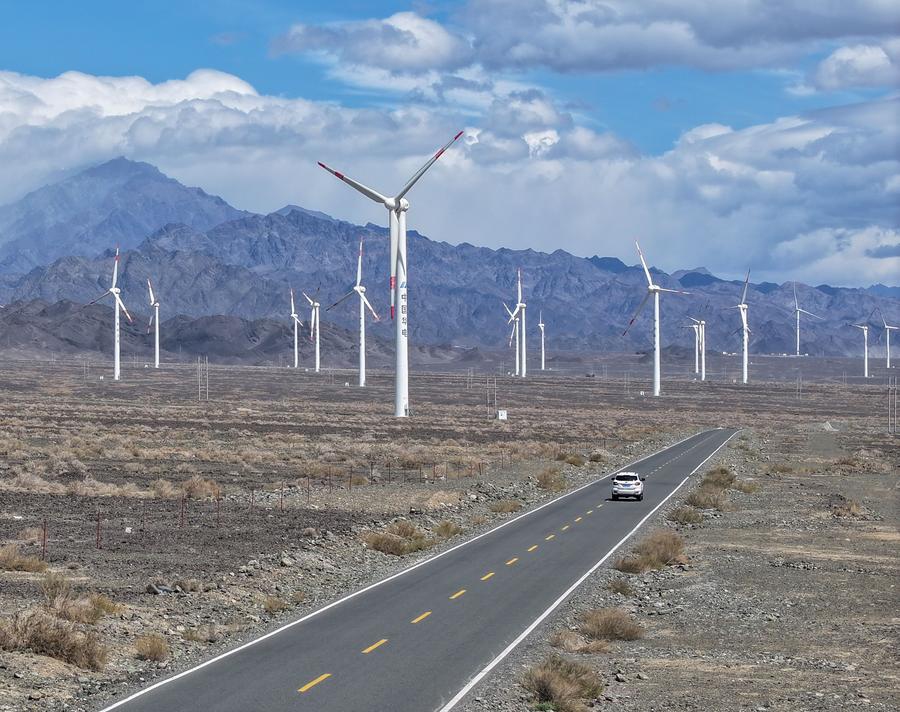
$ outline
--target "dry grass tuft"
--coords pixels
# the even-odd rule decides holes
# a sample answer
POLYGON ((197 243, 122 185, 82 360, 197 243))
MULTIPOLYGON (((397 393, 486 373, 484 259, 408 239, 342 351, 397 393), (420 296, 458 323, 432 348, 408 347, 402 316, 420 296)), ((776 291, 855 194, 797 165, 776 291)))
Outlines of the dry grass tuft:
POLYGON ((95 634, 79 632, 71 623, 60 621, 41 611, 19 614, 9 621, 0 621, 0 649, 11 651, 28 651, 60 660, 84 669, 99 670, 105 665, 108 653, 95 634))
POLYGON ((25 555, 21 554, 17 545, 13 544, 8 544, 0 547, 0 570, 7 571, 17 571, 37 573, 47 570, 47 564, 35 556, 25 555))
POLYGON ((731 489, 739 491, 743 493, 751 494, 759 491, 760 485, 755 482, 747 480, 737 480, 731 485, 731 489))
POLYGON ((169 655, 169 647, 167 641, 161 636, 157 634, 149 634, 138 637, 135 641, 135 649, 136 655, 139 659, 156 662, 162 662, 168 659, 169 655))
POLYGON ((703 477, 701 482, 701 486, 708 486, 724 490, 731 486, 735 482, 736 477, 730 469, 724 466, 721 466, 707 471, 703 477))
POLYGON ((461 527, 452 521, 444 520, 436 525, 432 530, 435 535, 441 539, 448 539, 459 534, 463 531, 461 527))
POLYGON ((570 653, 597 653, 604 652, 609 648, 604 641, 596 640, 587 641, 579 634, 571 630, 565 629, 556 631, 549 639, 550 645, 570 653))
POLYGON ((607 587, 612 592, 625 596, 632 596, 635 592, 625 579, 617 578, 610 582, 607 587))
POLYGON ((587 638, 591 640, 609 641, 614 640, 635 640, 643 637, 644 631, 640 625, 631 620, 626 611, 618 608, 604 608, 585 611, 579 617, 579 630, 587 638))
POLYGON ((659 569, 682 558, 684 547, 684 541, 679 535, 672 531, 665 529, 660 529, 650 534, 637 545, 631 555, 621 558, 614 564, 614 568, 625 573, 643 573, 652 569, 659 569))
POLYGON ((220 497, 222 492, 221 488, 215 481, 204 478, 198 475, 193 475, 191 478, 183 482, 181 487, 185 497, 192 499, 216 499, 220 497))
POLYGON ((837 504, 832 507, 832 515, 839 518, 844 517, 858 517, 862 515, 864 511, 862 505, 855 500, 849 499, 837 504))
POLYGON ((528 670, 523 679, 523 686, 531 693, 533 700, 545 709, 552 709, 558 712, 581 712, 587 709, 581 700, 588 698, 594 698, 601 694, 603 687, 595 672, 587 666, 575 661, 556 655, 551 655, 538 665, 528 670))
POLYGON ((497 513, 511 513, 519 511, 523 506, 521 502, 517 500, 511 500, 507 499, 505 500, 501 500, 491 503, 490 508, 491 511, 497 513))
POLYGON ((386 554, 400 556, 430 547, 434 543, 412 523, 406 520, 399 520, 394 522, 383 532, 370 532, 365 537, 366 544, 371 548, 386 554))
POLYGON ((161 499, 172 499, 179 495, 179 491, 170 481, 160 478, 151 483, 149 490, 152 496, 161 499))
POLYGON ((668 519, 679 524, 697 524, 703 521, 703 517, 702 513, 693 507, 685 506, 679 506, 668 514, 668 519))
POLYGON ((289 607, 288 603, 282 599, 268 594, 263 601, 263 609, 270 615, 276 615, 289 607))
POLYGON ((701 485, 690 493, 685 500, 686 504, 699 509, 715 509, 721 511, 727 511, 730 507, 723 489, 717 487, 705 486, 701 485))
POLYGON ((555 467, 548 467, 541 472, 537 478, 537 483, 540 488, 550 491, 560 491, 566 488, 566 484, 565 477, 559 469, 555 467))

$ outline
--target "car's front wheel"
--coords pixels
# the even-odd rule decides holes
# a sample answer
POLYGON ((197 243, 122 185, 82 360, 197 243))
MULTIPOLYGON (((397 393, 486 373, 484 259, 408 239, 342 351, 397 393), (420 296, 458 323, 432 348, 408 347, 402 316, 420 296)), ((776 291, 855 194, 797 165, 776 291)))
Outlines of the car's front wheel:
POLYGON ((643 494, 641 494, 637 496, 638 501, 642 501, 643 499, 643 494))

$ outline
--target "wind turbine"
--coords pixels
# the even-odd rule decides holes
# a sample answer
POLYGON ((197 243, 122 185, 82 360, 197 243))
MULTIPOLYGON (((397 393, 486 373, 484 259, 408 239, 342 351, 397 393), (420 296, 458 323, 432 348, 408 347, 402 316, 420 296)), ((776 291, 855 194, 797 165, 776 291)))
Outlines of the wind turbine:
MULTIPOLYGON (((700 380, 705 382, 706 362, 706 356, 705 335, 706 321, 688 317, 694 324, 691 326, 695 327, 697 344, 699 346, 700 364, 700 380)), ((696 346, 695 348, 695 364, 696 362, 696 346)))
POLYGON ((526 375, 526 342, 525 317, 526 305, 523 301, 521 268, 517 271, 517 302, 515 310, 510 315, 509 324, 516 320, 517 326, 516 340, 517 348, 517 364, 520 364, 517 370, 517 374, 524 378, 526 375))
POLYGON ((509 344, 510 348, 515 338, 515 376, 520 376, 520 357, 519 334, 519 320, 504 302, 503 305, 509 317, 508 323, 513 323, 513 327, 510 334, 509 344))
POLYGON ((750 330, 748 324, 748 307, 746 300, 749 282, 749 277, 750 271, 748 270, 743 289, 740 303, 731 308, 739 308, 742 324, 741 328, 742 336, 742 384, 748 384, 748 346, 750 330))
POLYGON ((694 331, 695 339, 695 374, 699 374, 700 370, 699 358, 700 346, 700 327, 698 322, 681 327, 684 328, 690 328, 694 331))
POLYGON ((883 326, 885 332, 886 344, 886 368, 891 369, 890 337, 890 331, 900 329, 900 327, 896 326, 888 325, 884 317, 883 311, 878 306, 878 311, 882 318, 883 326))
POLYGON ((801 355, 800 350, 800 314, 802 313, 821 320, 824 318, 800 308, 799 305, 796 288, 796 283, 794 283, 793 288, 795 305, 796 325, 796 356, 798 357, 801 355))
POLYGON ((369 309, 376 321, 380 319, 365 296, 366 288, 361 283, 362 273, 363 243, 361 239, 359 248, 356 283, 350 292, 326 309, 326 312, 337 306, 355 293, 359 295, 359 387, 365 387, 366 383, 365 342, 365 308, 369 309))
POLYGON ((294 368, 299 368, 299 348, 298 344, 299 338, 299 330, 302 325, 295 307, 294 291, 291 287, 290 291, 291 313, 291 317, 293 325, 294 349, 294 368))
POLYGON ((115 256, 111 287, 88 305, 96 303, 110 294, 113 296, 115 302, 114 315, 114 380, 120 380, 120 308, 128 319, 130 323, 133 321, 120 297, 120 290, 117 286, 119 259, 119 249, 117 245, 115 256))
POLYGON ((864 378, 869 378, 868 361, 868 334, 869 328, 868 324, 853 324, 851 325, 862 330, 864 337, 864 378))
POLYGON ((539 313, 539 321, 538 325, 541 333, 541 370, 544 371, 545 369, 545 325, 542 320, 542 309, 539 313))
POLYGON ((640 259, 648 284, 647 293, 636 310, 622 336, 625 336, 652 295, 654 302, 654 350, 653 395, 656 397, 660 396, 660 326, 659 297, 660 292, 668 292, 682 294, 690 294, 688 292, 663 288, 653 283, 651 275, 638 242, 635 242, 640 259))
POLYGON ((388 197, 319 162, 320 166, 370 199, 385 206, 389 212, 390 240, 390 262, 391 318, 395 319, 395 306, 399 304, 400 318, 395 320, 396 362, 395 391, 395 417, 409 417, 408 321, 409 320, 407 254, 406 213, 410 207, 405 195, 434 163, 464 133, 460 131, 428 160, 407 182, 396 196, 388 197))
POLYGON ((317 374, 320 370, 320 321, 319 316, 320 304, 317 300, 318 292, 318 288, 315 294, 316 299, 310 297, 303 291, 303 295, 307 300, 311 307, 310 332, 310 340, 315 340, 315 371, 317 374))
POLYGON ((150 279, 148 278, 147 282, 148 286, 150 307, 154 310, 151 316, 148 326, 148 334, 151 328, 155 323, 154 352, 154 367, 158 369, 160 361, 159 356, 159 309, 160 305, 159 301, 155 298, 150 279))

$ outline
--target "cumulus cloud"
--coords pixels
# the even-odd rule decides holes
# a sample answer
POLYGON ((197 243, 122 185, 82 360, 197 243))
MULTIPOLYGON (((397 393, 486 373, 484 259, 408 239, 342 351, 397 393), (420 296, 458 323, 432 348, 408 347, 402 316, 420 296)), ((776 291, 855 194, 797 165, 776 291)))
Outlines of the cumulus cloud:
POLYGON ((812 83, 817 89, 829 91, 851 88, 900 85, 900 38, 877 45, 856 45, 840 47, 819 64, 812 76, 812 83))
POLYGON ((719 124, 701 125, 685 133, 672 149, 660 156, 641 155, 621 137, 582 126, 539 90, 518 87, 467 111, 415 104, 398 109, 341 107, 336 104, 262 95, 237 77, 200 70, 183 80, 154 84, 138 77, 110 78, 71 73, 50 80, 12 73, 0 73, 0 162, 17 170, 0 172, 0 203, 11 200, 67 171, 121 155, 151 162, 181 181, 221 195, 237 207, 266 212, 294 202, 360 223, 385 221, 384 210, 358 196, 316 166, 319 159, 384 192, 398 188, 436 148, 463 126, 467 134, 411 192, 410 226, 436 239, 487 245, 552 250, 560 247, 582 255, 616 255, 633 263, 632 239, 638 236, 653 262, 668 270, 699 264, 730 277, 751 266, 759 277, 847 283, 895 282, 900 266, 892 248, 900 241, 897 196, 900 191, 899 97, 839 107, 738 130, 719 124))
POLYGON ((412 12, 399 13, 388 18, 317 25, 296 25, 273 44, 275 51, 311 53, 341 63, 396 72, 453 71, 472 63, 492 69, 526 70, 545 67, 560 72, 593 72, 677 65, 713 70, 775 66, 821 43, 853 37, 880 38, 895 34, 900 22, 900 5, 889 0, 848 0, 838 3, 811 3, 806 0, 745 0, 739 3, 710 0, 644 0, 469 0, 456 15, 452 24, 443 25, 412 12))

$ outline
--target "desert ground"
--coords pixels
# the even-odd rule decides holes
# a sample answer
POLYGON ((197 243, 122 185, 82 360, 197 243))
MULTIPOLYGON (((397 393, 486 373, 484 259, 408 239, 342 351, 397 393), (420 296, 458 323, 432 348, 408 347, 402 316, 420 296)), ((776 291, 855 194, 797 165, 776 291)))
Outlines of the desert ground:
POLYGON ((855 361, 759 359, 760 379, 747 386, 734 383, 735 359, 710 360, 711 382, 697 383, 687 362, 669 369, 662 399, 650 399, 647 365, 632 354, 625 370, 611 357, 521 379, 480 372, 415 372, 411 381, 412 419, 393 419, 391 374, 373 370, 366 390, 356 388, 354 372, 212 365, 199 390, 196 364, 167 365, 158 371, 130 362, 116 384, 104 363, 4 361, 0 372, 0 710, 95 710, 119 696, 265 631, 563 491, 708 426, 744 428, 711 466, 724 468, 737 479, 690 508, 678 500, 646 526, 678 534, 684 551, 639 574, 604 566, 475 692, 466 709, 839 709, 858 704, 881 710, 897 708, 898 440, 888 432, 885 379, 854 379, 855 361), (556 654, 579 663, 596 682, 590 693, 547 701, 534 691, 532 671, 556 654), (643 632, 636 640, 588 640, 579 625, 587 611, 618 608, 643 632), (669 519, 676 507, 689 508, 702 518, 694 523, 669 519), (507 422, 494 418, 497 407, 508 410, 507 422))

